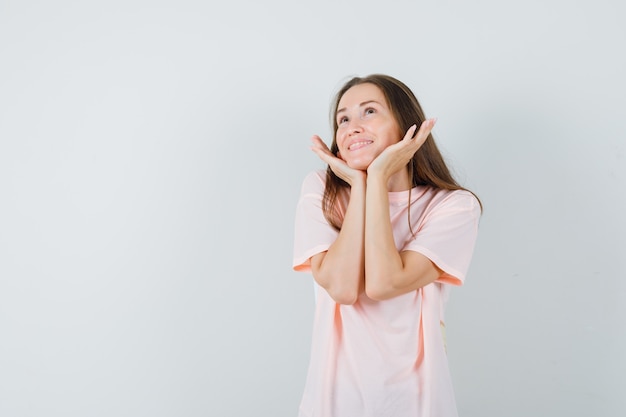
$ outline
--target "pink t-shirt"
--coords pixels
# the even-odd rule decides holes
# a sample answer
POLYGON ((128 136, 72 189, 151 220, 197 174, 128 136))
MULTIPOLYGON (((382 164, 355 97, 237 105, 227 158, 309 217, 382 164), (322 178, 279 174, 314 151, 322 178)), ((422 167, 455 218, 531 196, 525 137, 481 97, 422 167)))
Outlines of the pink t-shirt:
MULTIPOLYGON (((353 305, 338 305, 324 289, 316 284, 316 303, 309 368, 299 413, 301 417, 456 417, 457 412, 442 332, 442 326, 450 285, 462 285, 470 263, 476 238, 480 213, 478 201, 471 193, 464 191, 449 191, 420 186, 411 190, 411 220, 415 238, 408 226, 408 191, 389 193, 390 215, 396 246, 400 251, 411 250, 425 255, 445 272, 438 280, 418 290, 384 301, 373 301, 363 293, 353 305)), ((326 221, 321 208, 325 181, 325 171, 313 171, 305 178, 296 211, 293 268, 297 271, 310 271, 310 257, 328 249, 339 234, 326 221)))

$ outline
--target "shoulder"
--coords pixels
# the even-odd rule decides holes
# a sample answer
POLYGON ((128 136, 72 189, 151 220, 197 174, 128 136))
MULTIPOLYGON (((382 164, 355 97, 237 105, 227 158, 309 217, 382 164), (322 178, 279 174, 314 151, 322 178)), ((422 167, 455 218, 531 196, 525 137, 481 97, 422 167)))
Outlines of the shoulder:
POLYGON ((325 170, 314 170, 306 174, 302 182, 301 190, 301 194, 313 193, 317 194, 324 191, 326 180, 326 174, 325 170))
POLYGON ((469 213, 474 217, 480 217, 481 211, 481 206, 476 196, 468 190, 450 190, 429 188, 424 194, 425 199, 428 201, 426 211, 431 214, 438 213, 462 212, 469 213))
POLYGON ((469 191, 465 190, 455 190, 451 191, 447 190, 441 190, 444 194, 443 203, 449 206, 456 206, 460 208, 472 209, 480 208, 479 202, 475 195, 469 191))

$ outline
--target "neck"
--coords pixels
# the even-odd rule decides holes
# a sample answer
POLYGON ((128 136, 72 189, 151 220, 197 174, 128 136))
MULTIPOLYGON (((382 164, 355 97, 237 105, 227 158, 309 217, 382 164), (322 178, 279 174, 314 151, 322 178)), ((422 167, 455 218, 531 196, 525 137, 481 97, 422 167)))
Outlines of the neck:
POLYGON ((409 176, 408 167, 399 171, 389 178, 387 185, 388 191, 393 192, 410 190, 412 188, 412 184, 411 180, 409 176))

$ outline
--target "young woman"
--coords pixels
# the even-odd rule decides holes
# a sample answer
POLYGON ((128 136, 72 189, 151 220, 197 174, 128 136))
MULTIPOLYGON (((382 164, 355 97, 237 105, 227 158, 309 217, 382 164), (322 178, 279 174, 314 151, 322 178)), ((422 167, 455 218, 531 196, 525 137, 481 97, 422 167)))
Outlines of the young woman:
POLYGON ((333 109, 334 136, 330 150, 319 136, 312 136, 312 149, 329 167, 324 171, 313 171, 304 180, 296 212, 293 268, 297 271, 310 271, 316 283, 316 305, 310 363, 299 415, 303 417, 457 417, 454 394, 447 362, 444 331, 444 312, 450 286, 462 285, 472 257, 481 209, 480 201, 453 179, 431 135, 436 119, 426 119, 417 98, 405 84, 390 76, 375 74, 362 78, 356 77, 347 82, 337 94, 333 109))

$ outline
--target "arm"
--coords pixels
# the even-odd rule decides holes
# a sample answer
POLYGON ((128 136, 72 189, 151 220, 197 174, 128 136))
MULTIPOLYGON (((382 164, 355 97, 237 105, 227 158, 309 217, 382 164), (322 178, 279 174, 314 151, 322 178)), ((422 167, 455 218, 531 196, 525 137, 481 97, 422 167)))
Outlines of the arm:
POLYGON ((340 159, 333 155, 319 137, 314 136, 312 150, 323 160, 328 163, 336 174, 351 185, 349 201, 343 221, 342 227, 336 240, 327 251, 314 255, 311 259, 311 268, 314 278, 319 285, 323 287, 336 302, 342 304, 353 304, 364 289, 364 237, 365 207, 365 172, 351 169, 340 159))
POLYGON ((364 289, 364 248, 363 244, 364 232, 365 182, 361 180, 361 184, 351 186, 350 198, 341 229, 336 241, 329 247, 328 251, 315 255, 311 260, 312 273, 315 279, 329 294, 335 301, 341 304, 353 304, 364 289))
POLYGON ((387 185, 391 176, 404 169, 410 159, 426 139, 434 124, 434 120, 425 121, 413 139, 413 134, 416 128, 412 126, 401 141, 387 148, 368 168, 365 219, 365 271, 366 277, 365 290, 369 297, 376 300, 388 299, 420 288, 434 281, 441 275, 441 271, 425 255, 412 251, 399 252, 395 245, 389 212, 388 190, 387 185))
POLYGON ((389 217, 387 185, 382 179, 368 176, 366 204, 365 250, 366 292, 369 297, 375 300, 382 300, 394 297, 420 288, 434 281, 441 275, 441 271, 425 256, 417 252, 411 251, 398 252, 393 237, 393 233, 389 217))

